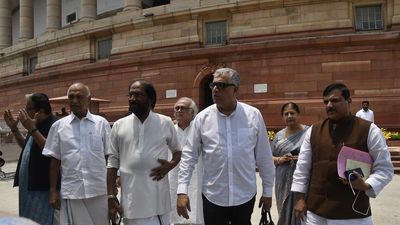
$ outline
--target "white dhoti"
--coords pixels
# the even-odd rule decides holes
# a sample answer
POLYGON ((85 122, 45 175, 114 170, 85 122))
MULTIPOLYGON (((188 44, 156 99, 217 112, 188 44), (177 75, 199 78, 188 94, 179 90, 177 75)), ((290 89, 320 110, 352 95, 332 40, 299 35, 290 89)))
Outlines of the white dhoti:
POLYGON ((169 214, 171 213, 166 213, 166 214, 147 218, 129 219, 124 219, 123 221, 124 225, 169 225, 170 216, 169 214))
POLYGON ((60 218, 60 224, 63 225, 109 225, 108 216, 108 202, 106 194, 104 195, 86 199, 61 199, 60 218))
POLYGON ((341 220, 331 219, 327 219, 319 216, 307 210, 307 214, 305 220, 306 221, 302 221, 301 225, 373 225, 372 218, 370 217, 363 218, 357 219, 347 219, 341 220))

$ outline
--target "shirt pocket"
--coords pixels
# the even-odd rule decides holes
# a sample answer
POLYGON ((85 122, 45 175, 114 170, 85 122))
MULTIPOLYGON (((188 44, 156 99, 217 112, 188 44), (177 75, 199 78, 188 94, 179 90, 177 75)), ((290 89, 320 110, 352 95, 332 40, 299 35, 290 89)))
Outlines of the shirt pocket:
POLYGON ((104 152, 103 143, 102 137, 100 135, 91 133, 89 137, 90 139, 90 144, 92 151, 97 152, 104 152))
POLYGON ((237 142, 239 147, 249 153, 252 152, 256 143, 256 138, 255 129, 249 128, 239 128, 237 134, 238 134, 237 139, 238 139, 237 142))

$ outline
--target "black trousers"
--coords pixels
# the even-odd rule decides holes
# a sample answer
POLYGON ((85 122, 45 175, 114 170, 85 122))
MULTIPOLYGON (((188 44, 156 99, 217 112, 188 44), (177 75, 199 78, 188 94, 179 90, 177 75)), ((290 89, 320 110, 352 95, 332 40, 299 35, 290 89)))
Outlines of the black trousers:
POLYGON ((251 225, 251 214, 252 214, 255 202, 255 196, 249 201, 243 204, 235 206, 225 207, 216 205, 212 203, 202 194, 203 204, 203 210, 205 225, 251 225))

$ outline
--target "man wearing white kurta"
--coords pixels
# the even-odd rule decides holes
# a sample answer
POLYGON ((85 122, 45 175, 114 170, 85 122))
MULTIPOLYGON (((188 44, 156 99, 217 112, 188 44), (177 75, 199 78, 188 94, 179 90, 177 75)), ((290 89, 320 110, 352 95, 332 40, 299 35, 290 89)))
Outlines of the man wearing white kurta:
MULTIPOLYGON (((191 210, 189 213, 189 219, 186 219, 178 215, 176 210, 172 210, 171 214, 170 223, 173 224, 204 224, 203 213, 201 190, 202 176, 202 171, 203 169, 202 164, 200 159, 195 167, 189 186, 189 197, 191 201, 191 210)), ((188 133, 191 127, 191 122, 197 113, 198 111, 197 107, 194 101, 190 98, 182 97, 175 103, 174 108, 174 114, 176 122, 175 126, 180 144, 184 146, 186 142, 188 133)), ((177 199, 178 173, 179 169, 179 165, 178 164, 174 169, 169 172, 170 189, 171 197, 171 201, 174 207, 177 199)))
POLYGON ((53 208, 59 208, 61 203, 60 216, 60 223, 63 225, 77 224, 94 225, 108 225, 107 203, 106 170, 106 160, 105 158, 107 147, 109 143, 110 125, 103 117, 91 114, 88 109, 90 102, 90 91, 88 87, 81 83, 77 83, 70 86, 68 90, 68 99, 71 110, 71 114, 55 122, 50 129, 42 155, 51 156, 50 175, 50 203, 53 208), (61 202, 59 199, 59 194, 57 190, 57 182, 61 167, 61 202))
POLYGON ((374 113, 373 111, 369 109, 369 101, 363 101, 362 104, 362 109, 359 110, 356 114, 356 116, 369 121, 373 123, 374 123, 374 113))
POLYGON ((111 142, 109 151, 107 179, 109 199, 109 207, 110 215, 114 215, 116 211, 123 212, 124 222, 125 225, 165 225, 169 224, 169 216, 171 209, 170 195, 169 190, 168 172, 176 166, 180 159, 181 149, 175 129, 171 118, 150 111, 154 108, 156 99, 156 93, 152 84, 144 80, 139 80, 131 84, 129 91, 129 100, 130 108, 133 113, 115 122, 111 132, 111 142), (116 176, 118 168, 120 172, 121 188, 121 205, 118 206, 113 195, 116 176), (169 149, 173 154, 172 160, 168 161, 168 153, 169 149))

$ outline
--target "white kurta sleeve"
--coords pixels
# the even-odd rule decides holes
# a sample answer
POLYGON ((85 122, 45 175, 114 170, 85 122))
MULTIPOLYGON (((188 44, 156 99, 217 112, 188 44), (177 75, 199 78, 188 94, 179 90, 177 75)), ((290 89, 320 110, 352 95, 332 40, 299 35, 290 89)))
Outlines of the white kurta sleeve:
POLYGON ((373 188, 365 193, 370 197, 375 198, 380 192, 391 180, 393 176, 393 166, 391 162, 390 153, 387 145, 383 135, 379 128, 374 124, 372 123, 370 127, 367 143, 370 154, 374 160, 371 173, 366 182, 373 188))
POLYGON ((310 140, 312 128, 311 126, 306 132, 306 134, 300 150, 299 156, 294 173, 293 178, 291 190, 292 191, 294 192, 307 193, 309 184, 311 165, 312 157, 312 153, 310 140))
POLYGON ((256 162, 262 182, 263 191, 261 196, 268 197, 272 197, 272 191, 274 182, 275 174, 275 167, 273 162, 271 148, 269 142, 267 138, 267 131, 265 126, 264 121, 260 112, 257 112, 257 121, 256 123, 258 127, 257 142, 255 148, 255 152, 256 162))
POLYGON ((106 155, 110 154, 107 152, 109 151, 110 139, 111 128, 107 120, 104 120, 104 123, 102 127, 102 138, 103 142, 104 154, 106 155))
POLYGON ((181 159, 179 167, 178 178, 178 183, 177 194, 188 194, 188 188, 193 171, 196 164, 197 164, 200 153, 201 140, 200 127, 201 121, 195 118, 195 120, 190 128, 186 144, 183 148, 182 153, 181 159))
POLYGON ((181 145, 179 141, 177 133, 173 123, 172 120, 169 120, 166 127, 167 131, 165 131, 169 133, 169 136, 167 140, 167 144, 171 152, 174 153, 178 151, 181 151, 182 149, 181 145))
POLYGON ((109 141, 108 148, 107 152, 108 156, 107 168, 115 168, 119 169, 120 165, 120 158, 119 139, 118 134, 117 136, 119 126, 118 125, 116 122, 111 130, 109 141))

